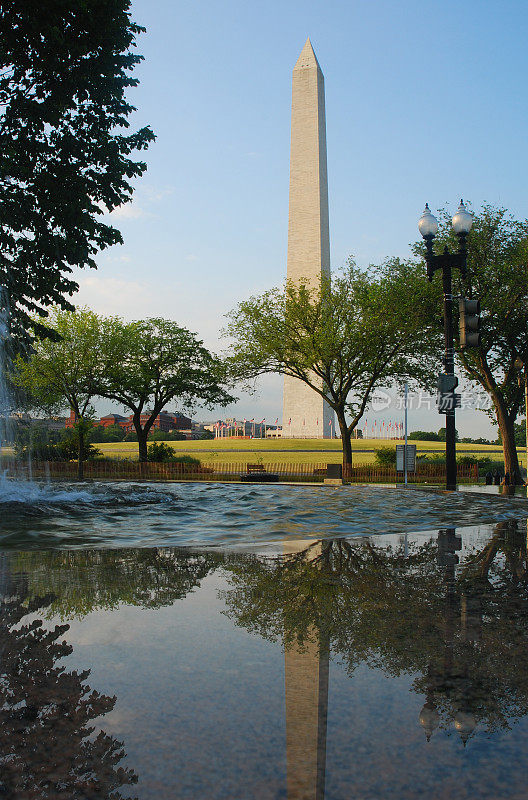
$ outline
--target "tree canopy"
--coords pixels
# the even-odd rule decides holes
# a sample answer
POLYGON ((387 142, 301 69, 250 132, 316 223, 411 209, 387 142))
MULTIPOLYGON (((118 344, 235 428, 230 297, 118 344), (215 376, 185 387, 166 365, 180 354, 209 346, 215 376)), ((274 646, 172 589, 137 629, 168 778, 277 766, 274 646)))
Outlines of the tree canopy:
POLYGON ((368 405, 375 387, 408 380, 431 389, 441 349, 437 326, 431 315, 431 289, 417 264, 394 259, 379 267, 361 271, 351 263, 346 271, 321 284, 319 289, 309 289, 306 285, 288 283, 285 288, 277 288, 243 302, 229 314, 226 332, 233 340, 231 365, 235 375, 250 379, 267 372, 281 373, 301 380, 322 396, 336 413, 343 443, 344 466, 351 463, 350 437, 368 405))
POLYGON ((133 108, 125 94, 139 82, 130 75, 142 57, 133 52, 137 35, 145 30, 131 20, 129 0, 5 0, 0 4, 0 244, 0 286, 7 286, 14 333, 23 338, 29 328, 41 335, 50 333, 43 320, 48 306, 57 305, 64 309, 74 308, 68 299, 79 287, 71 275, 74 267, 96 267, 94 257, 97 251, 123 241, 119 231, 100 218, 102 214, 130 200, 133 181, 145 171, 147 165, 130 157, 133 152, 145 149, 155 136, 148 127, 126 134, 133 108))
POLYGON ((147 438, 157 416, 166 404, 177 398, 182 407, 190 409, 199 403, 207 407, 218 405, 225 406, 234 399, 226 390, 227 379, 224 364, 206 349, 196 335, 172 321, 161 318, 150 319, 129 323, 117 321, 113 330, 113 340, 110 344, 112 357, 108 359, 99 381, 97 391, 99 395, 122 404, 132 412, 134 426, 138 437, 140 461, 147 461, 147 438))
POLYGON ((207 406, 226 405, 234 399, 227 391, 226 370, 221 360, 209 352, 195 334, 169 320, 154 318, 127 323, 118 317, 103 317, 88 309, 73 312, 56 309, 52 314, 50 326, 55 336, 36 343, 32 354, 25 358, 19 356, 15 362, 14 381, 30 393, 34 406, 49 411, 71 408, 79 419, 78 428, 80 436, 79 461, 81 466, 84 445, 83 430, 90 422, 92 402, 97 397, 103 397, 121 404, 131 411, 139 445, 140 460, 147 461, 147 439, 157 416, 169 402, 175 399, 185 408, 191 409, 198 403, 207 406))
POLYGON ((83 477, 83 461, 85 457, 85 440, 91 425, 92 403, 97 393, 97 387, 114 354, 112 350, 112 332, 118 322, 112 318, 104 318, 87 309, 71 312, 55 308, 50 318, 50 330, 56 335, 35 342, 30 357, 18 356, 15 362, 13 377, 14 384, 27 392, 32 406, 52 414, 67 407, 74 412, 77 420, 76 428, 78 451, 79 477, 83 477))

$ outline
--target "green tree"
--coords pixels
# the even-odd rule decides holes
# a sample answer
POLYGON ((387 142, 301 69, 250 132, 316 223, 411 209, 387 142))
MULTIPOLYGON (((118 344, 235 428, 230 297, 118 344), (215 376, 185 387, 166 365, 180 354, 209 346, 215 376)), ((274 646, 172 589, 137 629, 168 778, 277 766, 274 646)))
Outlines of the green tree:
POLYGON ((229 314, 226 332, 233 340, 231 363, 234 375, 251 380, 262 373, 276 372, 299 379, 323 397, 336 414, 343 445, 343 465, 345 469, 352 464, 351 436, 377 387, 407 380, 431 388, 439 350, 438 333, 430 314, 430 287, 417 266, 394 259, 380 267, 361 272, 350 263, 349 269, 313 290, 304 285, 287 284, 285 288, 277 288, 243 302, 229 314))
MULTIPOLYGON (((468 239, 468 275, 465 279, 456 272, 454 280, 454 292, 467 297, 472 296, 480 300, 482 312, 481 346, 463 351, 456 342, 458 361, 466 376, 484 388, 493 402, 494 414, 499 428, 504 454, 505 469, 516 482, 521 482, 515 439, 515 423, 523 403, 523 387, 519 386, 515 362, 518 357, 528 365, 528 220, 516 221, 504 208, 485 206, 474 217, 474 223, 468 239)), ((439 247, 446 244, 453 249, 457 248, 448 213, 441 212, 438 238, 439 247)), ((415 252, 423 253, 423 244, 415 246, 415 252)), ((442 298, 437 294, 437 302, 442 298)))
POLYGON ((133 52, 136 37, 143 29, 130 19, 130 0, 4 0, 0 5, 0 240, 0 285, 7 288, 14 334, 24 339, 31 328, 40 336, 51 333, 42 320, 51 305, 74 309, 67 297, 79 289, 71 274, 74 267, 97 267, 94 258, 97 251, 122 242, 120 231, 100 220, 103 213, 131 200, 133 180, 144 172, 146 165, 129 157, 133 152, 145 149, 155 136, 148 127, 126 135, 133 108, 125 94, 139 82, 130 74, 142 57, 133 52))
POLYGON ((103 318, 86 308, 73 312, 55 309, 51 318, 51 328, 55 338, 46 338, 36 342, 33 353, 26 359, 19 355, 15 362, 13 379, 16 385, 28 391, 35 407, 52 413, 65 408, 72 408, 77 418, 75 428, 78 456, 78 476, 81 480, 84 475, 83 463, 86 457, 86 444, 92 425, 92 403, 97 393, 98 382, 114 355, 112 348, 113 342, 112 333, 117 324, 116 320, 103 318))
POLYGON ((177 431, 165 432, 158 428, 151 431, 149 438, 150 441, 182 441, 186 440, 186 435, 177 431))
MULTIPOLYGON (((444 442, 446 441, 446 429, 447 428, 443 427, 438 430, 437 439, 437 441, 444 442)), ((458 430, 455 429, 455 441, 458 442, 459 440, 459 435, 458 430)))
POLYGON ((147 441, 155 419, 166 404, 177 398, 182 405, 190 409, 198 402, 207 407, 228 405, 234 399, 227 391, 226 371, 221 361, 206 349, 196 335, 172 321, 159 318, 128 323, 116 320, 112 330, 112 341, 100 346, 108 348, 105 369, 99 372, 100 379, 97 383, 96 393, 121 404, 131 411, 138 442, 140 461, 147 461, 147 441))
POLYGON ((413 431, 409 433, 408 438, 409 440, 424 441, 439 441, 439 434, 432 431, 413 431))
POLYGON ((91 432, 90 436, 91 442, 105 443, 103 442, 113 443, 122 442, 125 436, 125 431, 119 425, 115 424, 107 426, 99 425, 95 424, 91 432))

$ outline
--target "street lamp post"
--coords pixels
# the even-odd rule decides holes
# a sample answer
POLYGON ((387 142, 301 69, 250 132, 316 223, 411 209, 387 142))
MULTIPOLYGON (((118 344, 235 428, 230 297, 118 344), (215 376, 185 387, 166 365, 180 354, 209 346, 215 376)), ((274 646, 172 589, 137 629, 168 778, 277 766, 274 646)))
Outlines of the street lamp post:
POLYGON ((458 384, 454 370, 453 317, 452 270, 458 268, 464 277, 466 273, 467 255, 467 237, 472 225, 472 217, 462 202, 452 220, 452 227, 459 240, 459 251, 451 254, 446 246, 442 254, 435 255, 433 251, 433 241, 438 231, 438 223, 427 204, 419 222, 419 230, 425 242, 428 280, 432 281, 435 270, 442 269, 444 304, 444 334, 445 344, 444 365, 445 373, 440 376, 438 385, 439 411, 446 414, 446 490, 456 490, 457 477, 456 470, 456 441, 455 410, 457 403, 457 396, 454 391, 458 384))
POLYGON ((525 408, 526 440, 526 464, 527 478, 526 483, 528 488, 528 366, 524 363, 522 359, 518 357, 515 361, 515 366, 519 373, 519 383, 520 385, 524 377, 525 399, 525 408))

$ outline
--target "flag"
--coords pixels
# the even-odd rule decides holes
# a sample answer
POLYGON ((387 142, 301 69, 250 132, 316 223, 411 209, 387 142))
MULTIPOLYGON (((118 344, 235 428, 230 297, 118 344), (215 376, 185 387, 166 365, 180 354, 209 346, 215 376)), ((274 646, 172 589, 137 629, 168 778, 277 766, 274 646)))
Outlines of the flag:
POLYGON ((292 422, 291 418, 289 418, 289 424, 291 427, 291 422, 292 422))
POLYGON ((275 424, 278 425, 279 421, 279 420, 280 419, 276 418, 275 424))
POLYGON ((319 422, 319 421, 317 417, 316 422, 317 427, 319 422))

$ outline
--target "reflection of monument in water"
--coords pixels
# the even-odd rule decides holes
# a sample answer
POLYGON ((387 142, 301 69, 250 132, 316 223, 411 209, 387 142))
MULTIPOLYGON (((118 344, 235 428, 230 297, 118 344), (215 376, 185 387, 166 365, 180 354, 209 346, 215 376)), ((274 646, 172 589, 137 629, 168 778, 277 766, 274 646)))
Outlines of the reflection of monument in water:
MULTIPOLYGON (((329 661, 329 643, 313 625, 310 631, 310 641, 305 641, 302 646, 292 643, 285 646, 286 745, 287 751, 287 800, 324 800, 325 778, 329 661)), ((314 559, 321 553, 321 543, 312 550, 314 559)), ((304 550, 310 542, 296 542, 299 550, 304 550)), ((292 545, 288 545, 288 552, 292 552, 292 545)))
MULTIPOLYGON (((302 280, 313 289, 319 287, 322 279, 330 277, 330 254, 324 78, 311 44, 308 39, 293 70, 292 87, 291 144, 287 276, 288 281, 298 283, 302 280)), ((285 376, 283 403, 283 437, 331 438, 334 430, 334 413, 320 395, 296 378, 285 376)))

